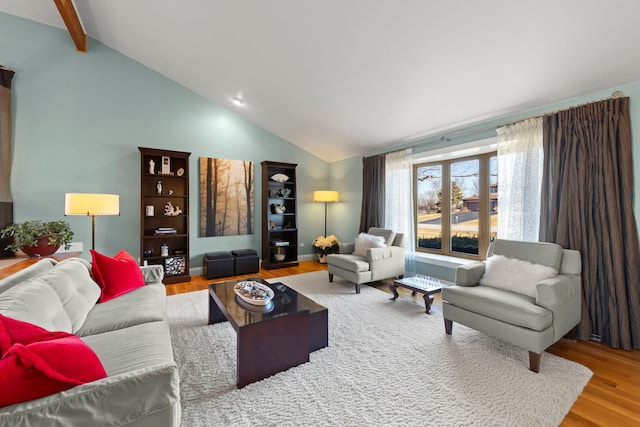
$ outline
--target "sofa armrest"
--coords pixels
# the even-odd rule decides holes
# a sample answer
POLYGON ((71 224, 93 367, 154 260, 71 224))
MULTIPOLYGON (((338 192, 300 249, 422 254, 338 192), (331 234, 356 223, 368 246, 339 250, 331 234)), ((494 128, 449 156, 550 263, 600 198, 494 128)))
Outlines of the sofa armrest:
POLYGON ((355 249, 355 242, 350 242, 348 243, 340 243, 339 247, 340 251, 339 253, 342 254, 352 254, 355 249))
POLYGON ((145 284, 157 283, 161 283, 164 277, 164 268, 159 265, 149 265, 147 266, 141 266, 140 268, 142 272, 143 278, 145 284))
POLYGON ((565 275, 561 274, 552 278, 546 279, 538 283, 536 287, 537 293, 536 304, 545 308, 551 311, 553 315, 553 325, 554 341, 558 340, 567 333, 580 322, 581 314, 581 276, 577 275, 565 275))
POLYGON ((461 286, 477 286, 485 270, 485 263, 480 261, 470 263, 459 266, 456 269, 455 284, 461 286))
POLYGON ((543 307, 551 309, 551 308, 563 305, 571 296, 580 291, 575 286, 569 275, 558 275, 557 276, 543 280, 536 285, 537 295, 536 300, 536 304, 543 307))
POLYGON ((372 248, 367 251, 366 259, 369 263, 372 281, 385 279, 391 277, 404 275, 405 260, 404 259, 404 248, 393 246, 381 248, 372 248))
POLYGON ((54 426, 83 425, 137 425, 136 421, 168 408, 174 407, 173 419, 166 419, 164 423, 154 425, 170 427, 179 425, 180 405, 178 369, 175 363, 152 366, 112 376, 96 381, 88 383, 42 398, 0 408, 0 425, 10 425, 16 427, 42 425, 54 426), (139 404, 133 405, 133 400, 139 404))

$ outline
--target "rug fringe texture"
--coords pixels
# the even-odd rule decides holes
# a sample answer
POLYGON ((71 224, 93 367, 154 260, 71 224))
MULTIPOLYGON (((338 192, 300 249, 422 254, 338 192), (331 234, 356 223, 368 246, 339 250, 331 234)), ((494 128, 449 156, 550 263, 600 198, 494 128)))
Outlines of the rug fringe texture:
POLYGON ((325 271, 278 278, 270 282, 282 282, 329 308, 329 347, 312 353, 309 362, 240 389, 236 388, 236 333, 227 322, 208 326, 208 290, 167 297, 167 308, 175 358, 179 368, 183 427, 219 426, 558 426, 592 375, 589 369, 579 364, 544 352, 539 375, 528 370, 528 352, 456 323, 451 336, 445 334, 441 312, 425 315, 422 297, 401 297, 393 302, 389 294, 368 286, 363 286, 360 294, 355 294, 354 286, 338 278, 330 284, 325 271))

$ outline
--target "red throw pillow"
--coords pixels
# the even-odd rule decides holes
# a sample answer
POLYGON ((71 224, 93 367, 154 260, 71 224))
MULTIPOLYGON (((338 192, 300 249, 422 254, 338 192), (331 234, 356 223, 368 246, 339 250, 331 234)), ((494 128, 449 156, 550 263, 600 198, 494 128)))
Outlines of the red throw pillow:
POLYGON ((102 290, 99 302, 102 303, 134 290, 145 285, 141 270, 136 261, 131 255, 124 250, 119 251, 113 258, 102 254, 92 249, 90 250, 92 257, 92 272, 95 280, 102 290))
POLYGON ((36 325, 11 318, 5 316, 0 313, 0 356, 4 355, 15 343, 26 345, 35 342, 70 336, 65 332, 56 332, 48 331, 36 325))
POLYGON ((101 379, 106 377, 106 373, 99 359, 93 350, 75 335, 67 334, 69 336, 24 345, 19 343, 14 344, 3 356, 0 360, 0 385, 0 407, 39 398, 65 390, 89 382, 101 379))

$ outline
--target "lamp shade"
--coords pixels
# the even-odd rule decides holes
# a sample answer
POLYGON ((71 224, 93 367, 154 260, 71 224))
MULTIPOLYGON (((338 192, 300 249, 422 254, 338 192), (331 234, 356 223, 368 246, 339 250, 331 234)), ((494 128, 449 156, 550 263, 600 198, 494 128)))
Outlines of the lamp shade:
POLYGON ((336 191, 314 191, 314 202, 338 202, 338 192, 336 191))
POLYGON ((98 194, 76 193, 65 193, 65 215, 87 215, 91 216, 112 215, 120 215, 119 204, 119 195, 111 194, 98 194))

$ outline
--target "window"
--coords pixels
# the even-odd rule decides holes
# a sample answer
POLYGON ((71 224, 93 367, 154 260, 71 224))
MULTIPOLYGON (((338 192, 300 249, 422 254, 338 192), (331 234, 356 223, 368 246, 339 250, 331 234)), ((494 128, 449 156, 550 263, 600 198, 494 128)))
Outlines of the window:
POLYGON ((420 163, 414 165, 416 220, 416 250, 463 257, 484 259, 489 242, 495 237, 497 229, 498 207, 498 177, 496 152, 492 152, 468 157, 420 163))

